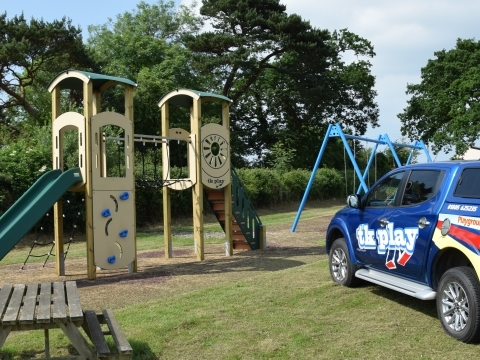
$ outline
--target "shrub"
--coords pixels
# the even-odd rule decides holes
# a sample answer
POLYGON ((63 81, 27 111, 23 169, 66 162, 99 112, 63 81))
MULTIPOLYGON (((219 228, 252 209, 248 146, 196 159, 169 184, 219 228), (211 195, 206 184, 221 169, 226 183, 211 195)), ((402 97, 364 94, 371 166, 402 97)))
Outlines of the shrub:
POLYGON ((301 200, 306 189, 309 180, 311 175, 310 171, 302 169, 296 169, 284 173, 282 176, 283 187, 284 187, 285 200, 290 201, 294 201, 301 200))
POLYGON ((282 190, 282 182, 280 174, 277 171, 269 169, 258 168, 254 169, 240 169, 236 171, 245 188, 249 198, 256 207, 268 206, 274 204, 280 203, 283 197, 282 190))
POLYGON ((338 198, 343 196, 344 184, 344 180, 337 170, 326 168, 322 168, 317 171, 312 187, 312 188, 310 193, 314 199, 321 200, 334 198, 338 198))
POLYGON ((46 130, 39 129, 37 136, 22 138, 11 144, 4 146, 0 149, 0 160, 2 176, 2 187, 3 191, 0 195, 3 199, 2 204, 3 208, 0 209, 2 213, 15 201, 42 175, 47 171, 52 170, 52 159, 51 140, 45 141, 43 134, 46 130), (6 188, 10 193, 5 195, 6 188))
MULTIPOLYGON (((35 136, 27 137, 0 149, 0 214, 7 210, 45 171, 51 170, 51 144, 49 128, 45 127, 36 130, 35 136)), ((303 197, 312 172, 302 169, 286 170, 260 168, 250 169, 245 168, 236 170, 254 207, 266 207, 279 204, 287 201, 298 201, 303 197)), ((134 175, 137 181, 136 192, 136 215, 138 224, 157 223, 162 221, 163 215, 162 176, 160 155, 151 149, 143 152, 136 151, 134 175)), ((317 172, 309 194, 309 200, 321 200, 325 199, 343 197, 345 189, 345 181, 341 172, 327 168, 321 168, 317 172)), ((172 216, 190 215, 192 211, 192 190, 188 189, 183 191, 171 191, 172 216)), ((84 215, 84 207, 80 198, 84 194, 76 194, 73 201, 75 205, 71 206, 72 213, 84 215)), ((179 168, 171 167, 171 178, 186 178, 187 167, 179 168)), ((115 172, 117 168, 114 161, 118 154, 113 152, 112 159, 112 171, 115 172)), ((67 166, 75 166, 75 157, 71 158, 72 165, 67 161, 67 166)), ((71 142, 77 141, 72 137, 71 142)), ((207 201, 204 206, 208 209, 207 201)))
MULTIPOLYGON (((311 171, 301 169, 297 169, 282 173, 273 169, 239 169, 237 172, 246 190, 248 196, 256 207, 265 207, 287 201, 298 201, 302 199, 306 190, 311 175, 311 171)), ((337 170, 326 168, 322 168, 317 171, 309 193, 309 200, 322 200, 342 197, 344 189, 344 181, 342 176, 337 170)))

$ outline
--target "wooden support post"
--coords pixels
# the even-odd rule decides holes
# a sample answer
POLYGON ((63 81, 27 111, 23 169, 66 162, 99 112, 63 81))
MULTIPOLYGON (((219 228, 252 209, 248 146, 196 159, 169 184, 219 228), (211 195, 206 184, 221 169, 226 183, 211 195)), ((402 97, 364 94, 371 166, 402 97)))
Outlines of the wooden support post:
MULTIPOLYGON (((64 259, 64 250, 63 227, 63 205, 61 199, 54 204, 53 212, 54 222, 55 259, 57 276, 65 276, 64 259)), ((63 170, 63 150, 61 147, 61 139, 58 139, 58 142, 54 141, 57 134, 52 133, 53 139, 53 169, 59 169, 63 170), (55 156, 55 147, 59 146, 58 153, 59 155, 57 160, 55 156)), ((53 128, 53 124, 60 115, 60 97, 61 93, 59 85, 52 90, 52 130, 53 128)))
POLYGON ((100 90, 95 90, 93 91, 92 106, 92 115, 95 115, 101 112, 101 94, 100 90))
POLYGON ((65 276, 65 270, 64 259, 65 261, 64 252, 64 242, 63 235, 64 237, 63 228, 63 202, 61 199, 55 203, 54 208, 54 217, 55 231, 54 235, 55 247, 55 254, 56 272, 57 276, 65 276))
MULTIPOLYGON (((224 189, 225 220, 225 227, 226 243, 228 243, 226 250, 226 256, 233 256, 233 246, 232 223, 232 186, 230 181, 228 185, 224 189)), ((222 124, 228 131, 228 135, 230 135, 230 128, 229 107, 229 103, 226 101, 222 101, 222 124)), ((230 136, 225 140, 230 144, 230 136)), ((230 153, 229 152, 227 156, 230 162, 230 153)), ((230 147, 229 145, 228 151, 230 152, 230 147)))
POLYGON ((96 269, 94 259, 94 248, 93 225, 93 198, 92 175, 92 171, 95 159, 92 158, 93 140, 91 134, 91 119, 93 115, 93 86, 92 81, 83 84, 84 111, 85 121, 85 136, 86 152, 85 156, 86 166, 85 204, 86 208, 86 236, 87 258, 87 275, 88 279, 92 280, 96 279, 96 269))
POLYGON ((204 260, 204 241, 203 206, 203 187, 202 180, 201 157, 201 99, 197 100, 193 99, 193 107, 191 110, 191 135, 195 134, 195 155, 197 174, 197 182, 192 188, 193 215, 194 237, 194 243, 197 260, 204 260))
POLYGON ((165 259, 169 259, 173 257, 171 222, 171 201, 170 203, 171 193, 170 195, 171 189, 165 186, 162 188, 163 198, 163 205, 164 209, 163 214, 164 220, 163 218, 164 224, 164 245, 165 259))
POLYGON ((45 329, 44 332, 44 336, 45 352, 45 356, 47 359, 50 358, 50 344, 49 333, 49 329, 45 329))
POLYGON ((97 357, 93 350, 78 329, 72 322, 58 322, 58 325, 68 338, 72 344, 81 356, 85 359, 97 359, 97 357))
MULTIPOLYGON (((134 86, 129 85, 125 85, 125 116, 131 121, 132 125, 132 137, 134 133, 134 117, 133 98, 134 86)), ((135 258, 131 265, 128 269, 132 272, 137 272, 137 267, 138 263, 137 258, 137 253, 136 230, 136 210, 134 205, 133 209, 134 223, 134 234, 133 238, 134 244, 134 250, 135 258)), ((131 172, 134 172, 134 153, 133 149, 134 145, 134 140, 130 138, 132 149, 132 155, 129 161, 129 167, 131 172)), ((132 176, 133 181, 132 186, 132 195, 133 199, 131 200, 135 205, 135 183, 134 176, 132 176)))
MULTIPOLYGON (((103 177, 107 177, 107 166, 106 145, 105 140, 103 136, 101 133, 102 137, 101 141, 99 145, 100 149, 100 153, 102 158, 100 162, 102 165, 100 171, 100 176, 103 177)), ((100 113, 101 101, 101 94, 99 90, 93 90, 92 105, 92 116, 96 115, 96 114, 100 113)))
MULTIPOLYGON (((171 189, 165 185, 162 189, 163 201, 163 211, 164 233, 164 247, 165 259, 171 258, 173 254, 172 251, 172 243, 171 220, 171 189)), ((169 136, 169 103, 165 102, 161 108, 161 126, 162 136, 169 136)), ((167 143, 163 142, 162 145, 162 172, 164 177, 168 173, 169 165, 170 158, 168 157, 169 151, 167 148, 167 143)))
POLYGON ((266 227, 265 225, 260 225, 259 228, 259 248, 261 249, 265 249, 267 246, 266 227))
POLYGON ((5 342, 13 327, 14 326, 3 326, 1 327, 0 328, 0 348, 2 348, 5 342))

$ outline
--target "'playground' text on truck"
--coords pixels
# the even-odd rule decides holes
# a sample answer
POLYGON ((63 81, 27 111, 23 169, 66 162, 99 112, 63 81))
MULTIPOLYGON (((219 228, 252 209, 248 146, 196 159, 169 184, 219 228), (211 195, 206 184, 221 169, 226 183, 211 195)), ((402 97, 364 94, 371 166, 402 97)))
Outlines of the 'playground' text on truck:
POLYGON ((480 161, 451 161, 409 165, 391 171, 370 188, 364 196, 350 195, 347 200, 348 206, 336 213, 327 230, 326 246, 329 257, 329 267, 333 281, 344 286, 355 286, 361 279, 425 300, 436 300, 437 313, 443 327, 447 334, 465 343, 480 342, 480 161))

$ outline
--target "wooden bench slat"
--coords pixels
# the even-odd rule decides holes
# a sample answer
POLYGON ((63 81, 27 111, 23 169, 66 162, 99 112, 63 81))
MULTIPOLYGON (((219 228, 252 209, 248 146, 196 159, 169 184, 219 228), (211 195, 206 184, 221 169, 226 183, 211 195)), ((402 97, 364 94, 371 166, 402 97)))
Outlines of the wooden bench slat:
POLYGON ((4 284, 6 285, 3 285, 0 291, 0 316, 3 315, 5 310, 13 288, 13 285, 9 284, 4 284))
POLYGON ((37 317, 37 323, 51 323, 51 312, 50 308, 51 302, 51 283, 42 283, 41 285, 39 302, 38 306, 37 317))
POLYGON ((69 314, 71 321, 78 321, 83 319, 83 312, 81 306, 80 300, 77 289, 76 282, 74 281, 67 281, 65 285, 66 286, 66 290, 68 305, 69 314))
POLYGON ((99 356, 103 356, 110 355, 110 350, 104 336, 103 331, 96 315, 95 311, 91 310, 85 310, 85 318, 90 333, 90 337, 94 345, 96 351, 99 356))
POLYGON ((65 287, 63 282, 53 282, 53 322, 65 322, 67 319, 66 308, 65 287))
POLYGON ((119 324, 116 319, 111 309, 102 310, 105 320, 118 350, 122 354, 132 354, 133 350, 131 346, 126 337, 121 329, 119 324))
POLYGON ((4 316, 2 322, 3 325, 15 325, 22 302, 25 289, 25 284, 15 284, 14 287, 13 292, 4 316))
POLYGON ((38 284, 28 284, 26 294, 24 299, 22 308, 19 319, 19 324, 34 324, 34 317, 37 297, 38 291, 38 284))

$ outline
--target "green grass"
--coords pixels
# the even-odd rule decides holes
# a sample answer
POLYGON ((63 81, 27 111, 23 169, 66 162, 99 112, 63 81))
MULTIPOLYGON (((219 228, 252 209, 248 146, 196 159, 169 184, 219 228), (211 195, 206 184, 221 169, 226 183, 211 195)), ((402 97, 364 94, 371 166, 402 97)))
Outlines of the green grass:
MULTIPOLYGON (((137 251, 163 248, 164 237, 163 236, 163 226, 157 226, 137 230, 137 251)), ((260 212, 262 223, 267 226, 283 224, 292 224, 298 210, 273 213, 269 210, 258 211, 260 212)), ((19 264, 24 262, 30 250, 30 245, 33 241, 24 240, 21 244, 17 246, 8 253, 2 261, 2 265, 19 264)), ((302 211, 301 220, 307 220, 317 218, 324 216, 331 215, 343 206, 335 204, 324 208, 312 207, 307 207, 302 211)), ((67 258, 78 258, 86 256, 86 249, 84 241, 84 235, 77 234, 75 240, 68 249, 67 258)), ((172 225, 172 233, 193 233, 193 226, 190 219, 181 219, 172 225)), ((212 233, 223 232, 222 228, 213 216, 207 216, 204 225, 204 233, 212 233)), ((193 237, 183 236, 172 236, 173 246, 193 246, 194 242, 193 237)), ((205 237, 205 244, 219 244, 224 243, 225 239, 216 237, 205 237)), ((50 250, 50 246, 44 246, 35 248, 32 254, 45 254, 50 250)), ((31 257, 27 263, 45 261, 45 257, 31 257)), ((49 261, 54 261, 54 257, 50 257, 49 261)), ((67 250, 67 244, 64 249, 67 250)))
MULTIPOLYGON (((424 359, 474 358, 478 356, 479 346, 463 344, 445 335, 436 317, 434 302, 418 300, 377 286, 367 285, 354 289, 337 286, 329 278, 327 257, 323 254, 316 263, 270 273, 222 286, 215 286, 162 300, 150 302, 116 311, 116 315, 134 350, 134 359, 366 359, 424 359)), ((3 359, 12 359, 26 349, 42 349, 42 332, 25 334, 11 334, 8 340, 8 346, 2 349, 3 359)), ((67 350, 68 342, 61 332, 52 332, 51 347, 67 350)))
MULTIPOLYGON (((137 233, 137 250, 139 251, 163 248, 164 238, 162 234, 153 232, 155 233, 137 233)), ((25 246, 18 247, 9 252, 2 261, 2 265, 6 265, 22 263, 24 262, 29 252, 29 248, 25 246)), ((86 256, 86 246, 84 242, 85 241, 72 243, 67 254, 67 258, 78 258, 86 256)), ((193 246, 194 242, 193 237, 183 236, 172 236, 172 242, 174 247, 181 246, 193 246)), ((205 244, 220 244, 225 242, 225 238, 208 237, 204 239, 205 244)), ((51 247, 43 247, 34 249, 33 254, 42 254, 49 251, 51 247)), ((26 264, 36 262, 41 262, 45 261, 46 257, 31 257, 26 264)), ((49 261, 54 261, 54 257, 50 257, 49 261)))
MULTIPOLYGON (((269 214, 261 214, 262 225, 263 224, 267 226, 285 224, 291 224, 294 220, 298 210, 293 211, 282 212, 269 214)), ((337 211, 345 205, 333 205, 325 208, 312 207, 314 208, 308 207, 304 208, 301 214, 301 220, 308 220, 318 218, 325 216, 333 215, 337 211)))
MULTIPOLYGON (((157 359, 418 359, 472 359, 478 356, 479 346, 460 343, 444 333, 437 318, 434 301, 422 301, 369 283, 354 289, 337 286, 330 279, 327 255, 319 254, 317 262, 247 277, 243 280, 220 285, 212 283, 209 287, 117 310, 115 314, 134 349, 134 359, 142 360, 157 359)), ((0 353, 0 359, 21 359, 43 355, 43 332, 12 333, 0 353)), ((65 356, 72 348, 62 331, 51 331, 50 341, 53 356, 65 356)), ((265 224, 290 224, 296 212, 262 215, 265 224)), ((160 235, 147 232, 138 234, 141 249, 157 248, 160 235)), ((332 214, 337 208, 326 209, 305 209, 301 219, 310 219, 332 214)), ((182 238, 189 246, 191 239, 182 238)))

